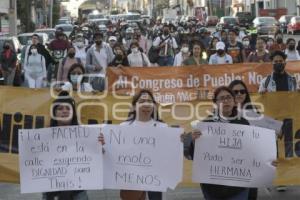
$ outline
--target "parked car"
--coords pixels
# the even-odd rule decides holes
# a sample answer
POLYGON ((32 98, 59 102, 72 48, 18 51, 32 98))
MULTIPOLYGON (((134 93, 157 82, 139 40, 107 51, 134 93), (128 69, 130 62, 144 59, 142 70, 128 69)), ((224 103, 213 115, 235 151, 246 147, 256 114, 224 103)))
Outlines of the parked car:
POLYGON ((239 26, 239 23, 238 18, 230 16, 223 16, 225 17, 221 17, 219 22, 216 27, 217 27, 218 30, 225 29, 231 29, 237 26, 239 26))
POLYGON ((287 32, 289 34, 295 35, 294 34, 300 31, 300 17, 298 16, 294 16, 296 17, 292 17, 289 24, 288 23, 287 32))
POLYGON ((279 24, 275 18, 273 17, 256 17, 253 21, 253 27, 257 29, 257 34, 260 35, 274 35, 277 31, 278 33, 279 28, 279 24))
POLYGON ((240 27, 244 27, 248 28, 252 25, 252 21, 253 21, 255 17, 250 13, 252 12, 238 12, 235 14, 236 15, 234 16, 238 18, 240 27))
POLYGON ((206 18, 205 25, 206 27, 211 26, 216 26, 218 24, 219 20, 220 19, 216 16, 209 16, 206 18))
POLYGON ((287 33, 287 27, 290 22, 291 18, 295 16, 293 15, 284 15, 282 16, 281 16, 279 20, 278 19, 280 26, 280 31, 283 33, 287 33))
POLYGON ((35 33, 46 33, 48 36, 49 41, 50 41, 54 39, 55 39, 55 35, 56 29, 37 29, 36 28, 35 33))
POLYGON ((22 46, 17 37, 13 36, 1 36, 0 39, 0 52, 4 51, 3 50, 3 46, 6 41, 8 41, 13 48, 14 51, 19 54, 20 53, 21 53, 22 46))
POLYGON ((63 32, 69 37, 69 36, 72 32, 73 30, 73 26, 70 24, 58 24, 60 25, 56 25, 55 27, 56 31, 58 28, 62 28, 63 32))
POLYGON ((49 40, 48 35, 45 33, 23 33, 18 35, 18 39, 21 44, 21 45, 25 46, 30 43, 31 43, 31 38, 33 34, 37 34, 39 37, 40 43, 44 45, 46 45, 49 40))

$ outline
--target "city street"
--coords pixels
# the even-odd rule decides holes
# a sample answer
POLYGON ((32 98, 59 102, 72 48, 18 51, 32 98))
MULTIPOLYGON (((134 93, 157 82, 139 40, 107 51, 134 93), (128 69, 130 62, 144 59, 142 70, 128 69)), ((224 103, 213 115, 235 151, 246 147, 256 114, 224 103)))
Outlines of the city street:
MULTIPOLYGON (((1 183, 0 186, 0 200, 37 200, 41 199, 41 194, 27 194, 21 195, 20 193, 19 186, 14 184, 5 184, 1 183)), ((298 200, 300 195, 300 187, 289 187, 286 192, 278 192, 274 189, 259 189, 259 200, 280 200, 284 199, 289 200, 298 200)), ((174 191, 168 191, 166 196, 166 200, 197 200, 204 199, 202 194, 199 188, 178 188, 174 191)), ((118 191, 105 190, 103 191, 88 191, 89 200, 99 200, 97 199, 106 200, 117 200, 121 199, 117 196, 119 195, 118 191)))

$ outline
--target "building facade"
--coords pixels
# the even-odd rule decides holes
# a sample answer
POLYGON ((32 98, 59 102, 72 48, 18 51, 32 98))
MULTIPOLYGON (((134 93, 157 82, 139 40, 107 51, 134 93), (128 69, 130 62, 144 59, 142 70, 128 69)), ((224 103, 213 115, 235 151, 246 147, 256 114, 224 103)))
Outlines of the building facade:
POLYGON ((0 3, 0 33, 9 33, 9 20, 10 4, 10 0, 1 0, 0 3))

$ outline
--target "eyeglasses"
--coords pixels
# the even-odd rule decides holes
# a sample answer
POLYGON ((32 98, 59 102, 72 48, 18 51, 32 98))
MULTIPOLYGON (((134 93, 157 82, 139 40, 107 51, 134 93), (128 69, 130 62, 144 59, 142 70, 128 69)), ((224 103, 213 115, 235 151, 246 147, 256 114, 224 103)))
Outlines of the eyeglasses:
POLYGON ((222 102, 226 102, 224 101, 230 102, 228 101, 233 101, 233 97, 230 95, 226 95, 228 96, 222 96, 218 98, 217 97, 217 101, 222 102))
POLYGON ((240 90, 233 90, 234 94, 236 95, 241 94, 242 95, 246 94, 246 90, 244 89, 240 90))

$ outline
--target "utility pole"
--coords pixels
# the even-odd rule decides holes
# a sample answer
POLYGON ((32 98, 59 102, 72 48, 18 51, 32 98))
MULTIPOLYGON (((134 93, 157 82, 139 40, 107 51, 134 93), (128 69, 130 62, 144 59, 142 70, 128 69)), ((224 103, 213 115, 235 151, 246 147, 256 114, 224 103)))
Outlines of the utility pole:
POLYGON ((49 18, 50 25, 50 28, 54 27, 53 26, 53 0, 50 0, 49 16, 50 20, 49 18))
POLYGON ((16 0, 10 0, 9 15, 9 27, 10 35, 15 36, 17 35, 17 4, 16 0))

